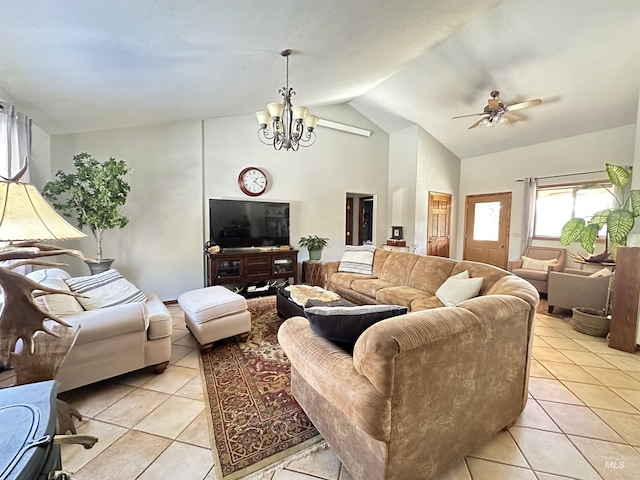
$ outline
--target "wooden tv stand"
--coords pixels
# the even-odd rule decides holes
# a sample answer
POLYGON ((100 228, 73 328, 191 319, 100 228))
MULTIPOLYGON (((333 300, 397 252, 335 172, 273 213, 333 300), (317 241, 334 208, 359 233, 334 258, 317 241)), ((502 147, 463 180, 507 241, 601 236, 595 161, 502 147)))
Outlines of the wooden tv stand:
POLYGON ((277 249, 269 250, 252 249, 240 250, 226 251, 215 254, 205 253, 206 261, 206 280, 207 286, 230 284, 250 284, 262 281, 293 278, 294 285, 298 282, 297 250, 281 250, 277 249))

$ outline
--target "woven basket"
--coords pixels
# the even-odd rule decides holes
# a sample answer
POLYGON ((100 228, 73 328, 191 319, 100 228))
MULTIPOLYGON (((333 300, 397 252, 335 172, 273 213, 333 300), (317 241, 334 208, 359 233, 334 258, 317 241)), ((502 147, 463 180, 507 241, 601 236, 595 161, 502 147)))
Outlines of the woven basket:
POLYGON ((574 330, 590 335, 600 337, 606 337, 610 328, 610 319, 606 317, 602 311, 594 309, 580 307, 576 307, 572 309, 573 314, 570 323, 574 330))

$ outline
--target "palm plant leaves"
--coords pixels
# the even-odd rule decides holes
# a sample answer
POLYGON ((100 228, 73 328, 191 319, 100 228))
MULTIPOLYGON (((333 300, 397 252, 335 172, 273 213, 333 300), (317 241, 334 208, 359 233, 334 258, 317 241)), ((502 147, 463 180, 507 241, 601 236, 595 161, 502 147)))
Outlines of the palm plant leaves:
POLYGON ((579 238, 582 231, 586 223, 584 219, 580 218, 573 218, 566 223, 562 228, 560 237, 560 241, 562 245, 566 246, 579 238))
POLYGON ((631 179, 631 173, 628 169, 621 166, 605 163, 606 172, 613 185, 620 187, 628 183, 631 179))
POLYGON ((581 230, 579 234, 582 246, 588 253, 593 254, 595 249, 595 245, 598 235, 599 228, 597 224, 592 223, 587 225, 581 230))
POLYGON ((631 231, 634 225, 634 217, 633 213, 625 209, 618 209, 611 211, 607 219, 607 228, 609 236, 612 242, 619 243, 624 243, 627 236, 631 231))
POLYGON ((632 190, 630 193, 630 206, 633 213, 633 216, 636 217, 640 216, 640 190, 632 190))

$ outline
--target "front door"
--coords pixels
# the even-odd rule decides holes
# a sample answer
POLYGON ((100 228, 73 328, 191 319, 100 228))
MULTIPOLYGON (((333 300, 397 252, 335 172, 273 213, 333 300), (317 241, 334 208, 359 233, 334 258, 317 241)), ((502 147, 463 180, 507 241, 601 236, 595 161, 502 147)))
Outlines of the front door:
POLYGON ((450 217, 452 196, 449 194, 429 192, 428 217, 427 248, 427 255, 449 258, 450 254, 450 217))
POLYGON ((505 269, 507 268, 508 254, 508 246, 511 198, 511 192, 502 193, 466 196, 463 259, 490 264, 505 269))

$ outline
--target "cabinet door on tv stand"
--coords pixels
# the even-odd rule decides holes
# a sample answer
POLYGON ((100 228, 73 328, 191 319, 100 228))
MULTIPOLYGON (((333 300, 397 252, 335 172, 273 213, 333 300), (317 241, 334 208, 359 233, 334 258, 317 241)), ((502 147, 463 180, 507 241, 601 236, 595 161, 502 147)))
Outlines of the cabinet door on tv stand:
POLYGON ((243 263, 242 258, 238 257, 237 258, 231 257, 217 257, 213 255, 209 257, 211 264, 211 283, 214 284, 233 283, 243 279, 243 263))
POLYGON ((244 259, 245 267, 244 271, 246 280, 251 281, 268 280, 271 276, 271 265, 272 259, 270 255, 260 254, 252 256, 248 256, 244 259))

